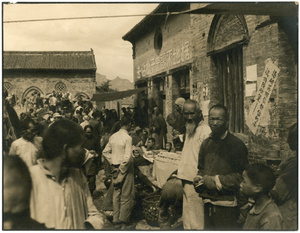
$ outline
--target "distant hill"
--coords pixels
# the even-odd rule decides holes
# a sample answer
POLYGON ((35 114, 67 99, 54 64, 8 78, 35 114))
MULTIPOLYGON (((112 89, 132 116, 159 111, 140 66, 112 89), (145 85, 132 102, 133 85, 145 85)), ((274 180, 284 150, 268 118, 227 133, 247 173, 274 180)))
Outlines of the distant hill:
MULTIPOLYGON (((134 84, 130 81, 126 79, 123 79, 118 76, 115 79, 111 80, 110 79, 111 87, 112 89, 116 89, 120 91, 128 90, 130 89, 134 89, 134 84)), ((109 79, 106 78, 106 76, 98 73, 96 73, 96 85, 99 86, 104 82, 108 81, 109 79)))
POLYGON ((96 86, 98 86, 102 84, 104 82, 108 81, 108 80, 105 75, 104 75, 97 73, 96 74, 96 86))
POLYGON ((111 80, 112 88, 117 89, 120 91, 129 90, 127 89, 132 89, 134 88, 134 84, 130 81, 126 79, 123 79, 118 76, 115 79, 111 80))
MULTIPOLYGON (((123 79, 118 76, 115 79, 111 80, 110 81, 112 90, 113 89, 117 89, 118 91, 122 91, 132 89, 134 89, 134 83, 126 79, 123 79)), ((100 86, 103 82, 110 80, 105 77, 107 76, 98 73, 96 73, 96 86, 100 86)), ((126 104, 133 105, 133 96, 130 97, 126 98, 125 97, 122 101, 123 104, 126 104)))

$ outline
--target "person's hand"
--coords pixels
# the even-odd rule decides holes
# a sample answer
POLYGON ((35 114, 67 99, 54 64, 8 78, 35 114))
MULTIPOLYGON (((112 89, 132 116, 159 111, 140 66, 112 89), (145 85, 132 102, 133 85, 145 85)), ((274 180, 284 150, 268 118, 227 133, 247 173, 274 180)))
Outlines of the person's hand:
POLYGON ((97 153, 93 150, 89 150, 89 152, 92 156, 93 157, 97 157, 97 153))
POLYGON ((119 173, 119 169, 118 168, 114 168, 112 171, 112 176, 115 180, 116 179, 119 173))
POLYGON ((117 177, 113 177, 112 182, 114 187, 119 188, 121 188, 123 180, 124 180, 125 175, 120 172, 118 168, 118 170, 117 177))
POLYGON ((199 175, 195 176, 197 177, 194 177, 193 181, 193 185, 195 186, 199 184, 199 182, 203 180, 203 177, 199 175))
POLYGON ((180 132, 178 131, 179 130, 173 129, 172 136, 173 134, 173 138, 177 138, 180 134, 180 132))
POLYGON ((153 192, 157 192, 155 191, 157 190, 155 186, 152 186, 153 192))
POLYGON ((204 185, 210 190, 212 190, 216 189, 215 176, 210 176, 207 175, 203 176, 204 185))

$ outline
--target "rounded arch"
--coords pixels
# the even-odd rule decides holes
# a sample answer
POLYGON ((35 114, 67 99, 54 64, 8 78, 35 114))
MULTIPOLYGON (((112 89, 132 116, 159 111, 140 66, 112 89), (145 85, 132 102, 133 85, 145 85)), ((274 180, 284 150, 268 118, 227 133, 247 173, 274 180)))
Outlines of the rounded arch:
POLYGON ((215 15, 212 21, 211 26, 209 32, 207 43, 207 51, 208 55, 220 52, 248 42, 249 40, 249 36, 247 24, 245 19, 243 15, 215 15))
POLYGON ((42 95, 44 94, 42 90, 39 88, 35 86, 30 86, 32 87, 27 88, 24 92, 22 96, 22 100, 26 98, 29 94, 33 92, 37 92, 41 94, 42 95))
POLYGON ((82 98, 90 99, 90 98, 86 93, 82 92, 78 93, 77 93, 74 98, 77 99, 81 97, 82 98))

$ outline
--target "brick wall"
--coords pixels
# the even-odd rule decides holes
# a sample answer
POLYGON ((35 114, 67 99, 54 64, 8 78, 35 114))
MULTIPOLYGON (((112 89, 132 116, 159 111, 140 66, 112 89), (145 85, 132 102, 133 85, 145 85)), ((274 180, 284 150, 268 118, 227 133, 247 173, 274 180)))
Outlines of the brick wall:
MULTIPOLYGON (((264 161, 265 157, 279 155, 282 159, 292 154, 286 142, 287 136, 287 128, 297 120, 297 68, 294 53, 286 34, 283 29, 278 26, 278 23, 272 23, 258 29, 256 27, 270 18, 269 16, 246 16, 243 18, 234 16, 224 17, 224 22, 219 24, 219 31, 216 32, 215 45, 210 44, 213 29, 211 25, 216 25, 214 19, 216 15, 201 15, 193 14, 188 16, 184 15, 174 17, 168 19, 166 24, 162 21, 159 25, 162 29, 164 38, 161 53, 163 53, 180 43, 188 40, 190 44, 191 64, 191 96, 199 101, 201 107, 205 107, 209 101, 209 107, 217 103, 222 102, 221 81, 217 73, 217 68, 212 57, 206 54, 213 48, 218 49, 226 48, 234 42, 245 37, 246 41, 243 45, 243 87, 244 95, 247 78, 246 71, 247 66, 257 65, 257 86, 259 86, 263 72, 265 68, 265 61, 269 58, 277 62, 280 71, 279 76, 267 105, 268 110, 266 111, 264 124, 260 126, 256 135, 253 135, 244 123, 244 132, 238 135, 246 144, 248 148, 250 161, 264 161)), ((136 57, 134 61, 134 66, 135 80, 137 79, 138 67, 140 67, 150 59, 158 56, 153 47, 154 30, 143 35, 136 43, 136 57)), ((166 99, 166 112, 169 113, 172 109, 172 105, 179 94, 177 84, 172 76, 172 86, 172 90, 168 92, 166 99)), ((246 118, 255 96, 244 97, 244 114, 246 118)), ((168 69, 148 72, 148 78, 160 74, 168 73, 168 69)), ((207 5, 206 3, 191 3, 189 8, 193 9, 207 5)), ((151 92, 150 97, 154 97, 155 93, 151 92)), ((176 66, 180 69, 180 63, 176 66)))
MULTIPOLYGON (((189 59, 186 57, 181 57, 191 51, 190 45, 191 46, 189 38, 190 31, 189 25, 190 19, 190 15, 184 15, 180 16, 169 16, 166 20, 159 23, 156 26, 152 31, 144 34, 135 42, 135 49, 134 70, 134 80, 137 81, 140 77, 140 76, 149 78, 161 73, 167 73, 170 69, 176 68, 185 64, 189 62, 189 59), (162 32, 163 40, 161 51, 157 52, 154 47, 154 39, 156 28, 160 28, 162 32)), ((188 54, 191 56, 191 53, 188 54)))
MULTIPOLYGON (((182 68, 192 59, 180 58, 185 54, 183 50, 188 48, 190 58, 192 55, 192 50, 190 38, 190 15, 183 15, 181 16, 170 16, 156 25, 152 31, 144 34, 135 42, 134 76, 134 80, 137 81, 141 78, 147 78, 150 86, 153 86, 148 91, 149 108, 152 110, 154 106, 162 106, 162 112, 165 118, 173 111, 173 105, 175 101, 179 96, 179 88, 176 82, 172 76, 172 70, 182 66, 182 68), (160 53, 154 47, 154 42, 155 32, 157 28, 161 29, 163 37, 163 43, 160 53), (159 85, 154 85, 157 80, 161 80, 165 75, 165 100, 162 100, 161 92, 159 90, 159 85), (150 68, 148 67, 158 62, 163 63, 162 67, 158 64, 157 68, 150 68), (166 64, 166 60, 171 63, 166 64), (141 68, 145 72, 140 72, 141 68), (154 77, 158 75, 160 73, 160 77, 154 77)), ((172 140, 171 134, 172 128, 167 123, 168 129, 167 135, 168 141, 172 140)))
MULTIPOLYGON (((243 72, 244 86, 246 81, 246 66, 257 64, 257 83, 260 83, 262 74, 264 70, 266 59, 270 58, 278 61, 278 67, 281 69, 278 80, 272 93, 268 106, 269 110, 267 112, 268 123, 259 129, 258 135, 253 135, 245 124, 245 132, 239 136, 246 142, 249 150, 249 159, 252 161, 261 161, 266 157, 278 155, 282 158, 288 157, 291 153, 286 142, 287 136, 287 128, 297 120, 297 87, 296 68, 293 51, 286 35, 283 30, 279 28, 277 23, 272 24, 256 30, 256 26, 270 18, 267 16, 246 16, 245 19, 250 39, 243 47, 243 72)), ((208 83, 208 98, 211 106, 221 101, 221 87, 219 78, 217 74, 216 66, 210 56, 206 56, 208 49, 208 35, 214 15, 191 15, 191 29, 193 49, 193 81, 200 86, 200 90, 195 89, 200 93, 199 104, 204 100, 202 87, 208 83)), ((254 96, 244 98, 244 114, 247 115, 254 96)), ((223 37, 232 36, 232 31, 223 29, 223 37)), ((202 4, 192 4, 192 9, 202 4)))

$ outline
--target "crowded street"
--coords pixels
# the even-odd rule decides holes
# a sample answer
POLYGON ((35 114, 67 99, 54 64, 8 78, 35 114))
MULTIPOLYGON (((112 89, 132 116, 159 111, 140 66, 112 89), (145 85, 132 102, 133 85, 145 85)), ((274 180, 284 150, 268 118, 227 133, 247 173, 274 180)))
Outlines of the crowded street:
POLYGON ((247 2, 179 3, 122 3, 60 4, 59 3, 2 4, 4 13, 3 32, 2 138, 2 188, 3 209, 2 230, 166 230, 170 231, 187 230, 225 231, 230 230, 298 230, 298 4, 288 3, 247 2), (30 41, 20 40, 20 33, 30 41))

